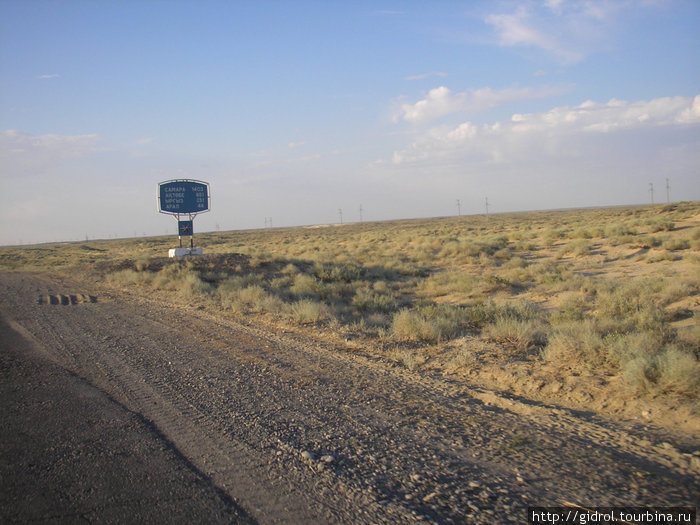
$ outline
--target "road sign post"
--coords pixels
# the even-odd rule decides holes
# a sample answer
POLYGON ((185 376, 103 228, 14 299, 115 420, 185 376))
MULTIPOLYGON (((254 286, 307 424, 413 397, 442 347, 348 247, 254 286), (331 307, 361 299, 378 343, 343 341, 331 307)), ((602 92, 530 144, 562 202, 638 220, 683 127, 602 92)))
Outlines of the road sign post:
POLYGON ((202 181, 186 179, 178 179, 158 183, 158 212, 173 215, 178 222, 179 249, 170 250, 170 256, 194 255, 202 253, 200 248, 194 249, 193 221, 197 214, 210 211, 210 197, 209 184, 202 181), (190 249, 182 249, 182 237, 190 237, 190 249))

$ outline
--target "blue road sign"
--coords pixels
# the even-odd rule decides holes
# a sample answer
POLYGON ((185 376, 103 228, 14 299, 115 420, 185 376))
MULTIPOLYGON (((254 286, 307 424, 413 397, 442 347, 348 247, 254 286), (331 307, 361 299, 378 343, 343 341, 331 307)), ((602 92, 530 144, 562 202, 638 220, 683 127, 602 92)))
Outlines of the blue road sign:
POLYGON ((178 221, 178 236, 193 236, 193 220, 186 220, 184 221, 178 221))
POLYGON ((177 215, 182 214, 195 214, 209 211, 210 202, 209 189, 209 184, 205 182, 192 180, 173 180, 159 183, 158 198, 160 212, 177 215))

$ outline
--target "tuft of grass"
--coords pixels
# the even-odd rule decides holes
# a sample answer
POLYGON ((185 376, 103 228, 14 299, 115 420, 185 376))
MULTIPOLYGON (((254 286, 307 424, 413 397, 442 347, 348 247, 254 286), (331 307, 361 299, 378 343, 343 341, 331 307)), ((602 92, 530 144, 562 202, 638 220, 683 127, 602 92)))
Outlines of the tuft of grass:
POLYGON ((483 331, 482 335, 488 340, 504 343, 518 350, 525 350, 537 346, 541 346, 546 343, 546 333, 540 323, 532 320, 523 320, 515 318, 499 316, 492 324, 487 324, 483 331))
POLYGON ((328 317, 328 311, 325 305, 319 302, 308 299, 303 299, 289 305, 288 310, 288 316, 294 321, 299 324, 315 324, 328 317))
POLYGON ((407 341, 415 341, 436 342, 440 337, 440 331, 436 323, 417 312, 406 309, 403 309, 394 315, 391 326, 391 330, 394 338, 398 340, 407 341))
POLYGON ((626 363, 623 370, 623 377, 627 383, 637 390, 670 395, 695 399, 700 391, 700 364, 696 356, 689 352, 684 351, 670 344, 657 354, 637 356, 626 363))

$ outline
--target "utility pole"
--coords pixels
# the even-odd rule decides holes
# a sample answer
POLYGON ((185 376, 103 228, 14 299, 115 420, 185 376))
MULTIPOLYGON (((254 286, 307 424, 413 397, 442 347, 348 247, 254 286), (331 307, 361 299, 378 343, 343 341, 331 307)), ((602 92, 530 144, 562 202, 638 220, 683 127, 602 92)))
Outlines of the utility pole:
POLYGON ((342 226, 343 222, 343 215, 342 208, 339 208, 338 213, 339 213, 340 223, 342 226))
POLYGON ((487 219, 489 215, 489 210, 488 212, 489 206, 488 197, 486 197, 485 200, 485 207, 486 215, 487 219))
POLYGON ((359 208, 360 223, 362 224, 363 222, 363 208, 361 204, 359 208))
POLYGON ((670 203, 670 185, 669 180, 670 179, 666 178, 666 187, 667 199, 667 203, 670 203))
POLYGON ((651 197, 651 204, 654 205, 654 194, 653 183, 649 183, 649 190, 651 197))
POLYGON ((459 199, 457 199, 456 202, 457 207, 458 211, 458 216, 461 216, 461 204, 459 199))

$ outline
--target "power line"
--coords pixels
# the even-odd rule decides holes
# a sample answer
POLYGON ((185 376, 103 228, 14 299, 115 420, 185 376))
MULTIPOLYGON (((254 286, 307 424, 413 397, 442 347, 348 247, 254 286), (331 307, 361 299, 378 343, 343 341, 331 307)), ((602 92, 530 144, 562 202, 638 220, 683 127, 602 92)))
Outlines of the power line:
POLYGON ((457 207, 458 211, 458 216, 461 216, 461 204, 459 199, 457 199, 456 202, 457 207))
POLYGON ((669 180, 670 179, 666 178, 666 187, 667 199, 667 203, 670 203, 670 185, 669 180))
POLYGON ((343 222, 343 215, 342 208, 339 208, 338 213, 339 213, 340 223, 342 226, 343 222))
POLYGON ((363 222, 363 209, 362 205, 360 205, 359 210, 360 223, 362 224, 363 222))
POLYGON ((649 183, 649 190, 651 197, 651 204, 654 205, 654 194, 653 183, 649 183))
POLYGON ((486 216, 488 219, 489 213, 489 206, 488 197, 486 197, 485 200, 485 206, 486 216))

